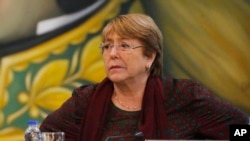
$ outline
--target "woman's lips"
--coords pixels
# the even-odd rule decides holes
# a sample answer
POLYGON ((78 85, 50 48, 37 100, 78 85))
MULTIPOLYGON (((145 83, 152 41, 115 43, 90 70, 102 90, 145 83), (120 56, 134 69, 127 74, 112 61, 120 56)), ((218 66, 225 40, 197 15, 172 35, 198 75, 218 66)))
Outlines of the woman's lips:
POLYGON ((110 70, 123 68, 120 66, 111 66, 109 69, 110 70))

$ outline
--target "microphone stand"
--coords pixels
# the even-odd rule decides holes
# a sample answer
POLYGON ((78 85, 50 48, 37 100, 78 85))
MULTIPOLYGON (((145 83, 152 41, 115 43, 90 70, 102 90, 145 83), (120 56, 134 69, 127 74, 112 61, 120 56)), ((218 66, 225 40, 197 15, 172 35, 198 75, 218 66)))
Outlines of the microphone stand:
POLYGON ((145 135, 141 132, 137 132, 133 135, 121 136, 109 136, 104 140, 107 141, 112 141, 113 139, 120 138, 129 138, 142 139, 144 136, 145 135))

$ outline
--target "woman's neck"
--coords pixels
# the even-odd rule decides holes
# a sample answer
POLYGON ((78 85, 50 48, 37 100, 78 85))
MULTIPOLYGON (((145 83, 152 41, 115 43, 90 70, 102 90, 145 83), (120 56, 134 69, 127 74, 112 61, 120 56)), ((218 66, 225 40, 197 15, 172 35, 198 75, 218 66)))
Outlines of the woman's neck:
POLYGON ((114 90, 112 98, 113 103, 119 108, 123 110, 130 111, 136 111, 140 110, 144 93, 145 87, 146 87, 147 79, 143 80, 138 80, 126 82, 118 83, 114 83, 114 90))
POLYGON ((119 96, 120 94, 127 97, 132 97, 143 94, 144 93, 144 89, 145 89, 148 77, 145 77, 141 78, 135 78, 127 80, 125 80, 121 82, 113 82, 114 88, 114 90, 119 96))

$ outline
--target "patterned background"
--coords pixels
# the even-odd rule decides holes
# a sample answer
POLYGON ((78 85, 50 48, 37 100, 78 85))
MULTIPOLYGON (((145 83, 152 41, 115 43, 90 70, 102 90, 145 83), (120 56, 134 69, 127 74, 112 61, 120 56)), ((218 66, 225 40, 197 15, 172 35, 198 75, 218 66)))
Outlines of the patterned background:
POLYGON ((37 119, 41 122, 45 118, 47 114, 60 106, 71 94, 73 88, 86 84, 98 82, 102 80, 105 76, 101 55, 98 47, 101 41, 100 32, 107 21, 120 14, 129 13, 147 13, 153 17, 161 29, 165 38, 164 59, 164 71, 166 75, 178 78, 188 78, 197 80, 210 89, 217 95, 231 102, 250 114, 250 86, 249 79, 250 61, 249 52, 250 42, 249 38, 250 30, 250 3, 246 0, 184 0, 180 1, 176 0, 156 0, 152 1, 144 0, 108 0, 96 11, 79 23, 55 36, 48 36, 43 40, 38 41, 32 38, 28 40, 34 43, 26 45, 26 48, 19 49, 25 42, 18 42, 18 44, 0 44, 0 141, 22 141, 25 128, 28 119, 37 119), (14 48, 11 53, 10 48, 14 48))

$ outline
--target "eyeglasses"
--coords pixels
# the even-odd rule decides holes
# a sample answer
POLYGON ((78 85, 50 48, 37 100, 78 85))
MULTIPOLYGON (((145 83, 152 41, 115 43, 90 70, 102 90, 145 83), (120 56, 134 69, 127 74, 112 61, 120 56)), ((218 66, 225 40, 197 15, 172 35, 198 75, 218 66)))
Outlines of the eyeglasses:
POLYGON ((134 49, 142 47, 145 47, 143 46, 142 45, 133 47, 130 45, 126 43, 117 44, 117 45, 106 43, 101 43, 100 48, 103 54, 104 53, 110 53, 113 48, 115 47, 116 49, 116 51, 120 52, 129 53, 134 49))

